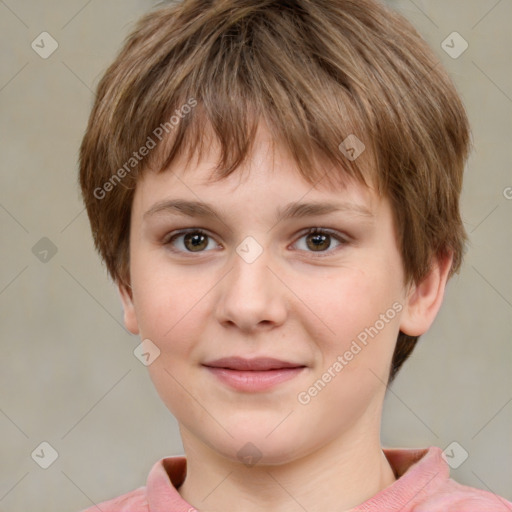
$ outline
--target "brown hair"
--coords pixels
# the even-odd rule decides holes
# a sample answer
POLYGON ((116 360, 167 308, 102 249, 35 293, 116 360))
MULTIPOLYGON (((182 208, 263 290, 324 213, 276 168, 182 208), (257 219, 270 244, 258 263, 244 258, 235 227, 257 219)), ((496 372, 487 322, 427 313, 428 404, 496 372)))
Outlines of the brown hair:
MULTIPOLYGON (((99 83, 94 104, 80 150, 80 183, 96 247, 115 281, 129 286, 129 233, 131 206, 138 175, 148 168, 163 170, 181 154, 201 157, 207 144, 205 127, 220 140, 221 158, 211 179, 221 179, 236 170, 250 153, 258 121, 264 118, 275 140, 290 150, 303 177, 311 183, 349 175, 368 185, 369 178, 379 192, 390 199, 407 282, 419 282, 428 272, 433 255, 454 253, 450 276, 460 268, 466 236, 459 209, 463 170, 470 146, 470 132, 464 107, 450 78, 428 45, 406 19, 374 0, 187 0, 150 12, 142 18, 99 83), (349 158, 340 145, 352 133, 367 147, 358 159, 349 158), (318 165, 317 156, 330 163, 328 168, 318 165)), ((390 381, 412 351, 419 337, 399 334, 390 372, 390 381)))

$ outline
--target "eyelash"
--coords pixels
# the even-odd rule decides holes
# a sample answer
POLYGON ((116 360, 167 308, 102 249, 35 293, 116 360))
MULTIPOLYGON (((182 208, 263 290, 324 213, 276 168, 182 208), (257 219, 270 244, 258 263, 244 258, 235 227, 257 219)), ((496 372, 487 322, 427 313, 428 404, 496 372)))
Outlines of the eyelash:
MULTIPOLYGON (((326 228, 316 228, 310 228, 299 236, 298 240, 311 234, 321 234, 328 235, 340 243, 338 247, 324 251, 304 251, 315 255, 315 257, 323 257, 330 256, 335 251, 348 243, 348 239, 337 232, 326 228)), ((199 251, 195 253, 191 251, 184 251, 175 249, 172 244, 179 237, 190 233, 202 235, 214 240, 214 237, 213 237, 203 230, 199 228, 189 228, 185 230, 180 230, 169 235, 164 238, 163 243, 164 245, 168 246, 171 251, 180 254, 200 255, 201 254, 210 251, 199 251)))

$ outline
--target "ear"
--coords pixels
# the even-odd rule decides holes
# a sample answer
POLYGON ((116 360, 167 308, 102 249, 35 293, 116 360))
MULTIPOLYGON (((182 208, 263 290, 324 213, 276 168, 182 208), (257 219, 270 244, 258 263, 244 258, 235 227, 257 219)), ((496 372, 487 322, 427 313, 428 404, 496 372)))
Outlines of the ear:
POLYGON ((124 322, 127 329, 133 334, 139 334, 139 329, 134 306, 133 301, 131 288, 127 285, 123 284, 118 284, 118 288, 120 296, 124 311, 124 322))
POLYGON ((434 257, 431 268, 427 275, 418 283, 411 285, 401 319, 400 330, 404 333, 410 336, 419 336, 425 333, 431 326, 441 306, 447 281, 453 258, 453 253, 448 253, 434 257))

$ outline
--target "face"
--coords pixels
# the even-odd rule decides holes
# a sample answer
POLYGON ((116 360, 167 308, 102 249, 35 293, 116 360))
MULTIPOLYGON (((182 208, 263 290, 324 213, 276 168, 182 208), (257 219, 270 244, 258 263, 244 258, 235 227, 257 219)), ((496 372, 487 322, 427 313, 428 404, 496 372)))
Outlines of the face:
POLYGON ((193 167, 184 168, 179 161, 163 173, 147 172, 137 185, 132 210, 130 241, 131 295, 122 290, 126 324, 133 333, 138 333, 159 355, 148 368, 159 395, 181 425, 185 449, 195 443, 235 461, 252 450, 268 464, 286 463, 331 444, 378 431, 385 384, 406 301, 403 269, 388 201, 363 185, 348 180, 336 190, 312 186, 301 177, 290 154, 277 147, 273 155, 267 132, 260 127, 253 153, 243 178, 238 172, 215 184, 209 178, 217 159, 215 151, 193 167), (206 203, 215 213, 192 204, 188 202, 206 203), (294 208, 299 203, 310 203, 317 206, 294 208))

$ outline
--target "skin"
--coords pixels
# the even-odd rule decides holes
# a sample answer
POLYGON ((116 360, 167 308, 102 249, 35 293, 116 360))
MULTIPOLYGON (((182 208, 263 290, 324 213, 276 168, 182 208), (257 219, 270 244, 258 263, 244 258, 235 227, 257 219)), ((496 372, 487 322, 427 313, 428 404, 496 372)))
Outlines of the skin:
POLYGON ((270 135, 260 124, 252 154, 242 176, 237 172, 216 184, 208 180, 218 157, 216 145, 204 159, 188 168, 179 160, 163 173, 146 172, 137 185, 132 208, 130 240, 130 288, 120 287, 127 329, 156 345, 161 353, 149 367, 150 376, 162 400, 178 420, 187 461, 187 477, 178 491, 192 506, 205 511, 300 511, 349 510, 393 483, 396 478, 380 446, 380 421, 390 363, 399 330, 411 335, 422 335, 431 325, 441 304, 452 257, 433 261, 432 270, 421 283, 406 286, 389 201, 363 185, 347 179, 343 188, 313 186, 302 179, 290 154, 280 146, 272 153, 270 135), (208 371, 201 363, 233 355, 249 358, 265 356, 307 365, 299 375, 264 392, 241 392, 228 387, 208 371), (395 303, 402 307, 363 347, 306 405, 296 398, 323 375, 366 327, 373 326, 395 303), (367 207, 371 216, 348 210, 311 217, 275 221, 276 210, 293 201, 352 203, 367 207), (212 203, 220 217, 188 217, 163 209, 147 213, 159 203, 176 198, 212 203), (208 236, 201 252, 191 252, 182 235, 170 243, 170 238, 178 229, 201 228, 208 236), (264 252, 249 264, 235 250, 248 235, 254 238, 264 252), (304 232, 314 227, 335 230, 344 242, 328 236, 320 252, 304 232), (245 465, 238 452, 249 442, 248 450, 261 457, 255 466, 245 465))

